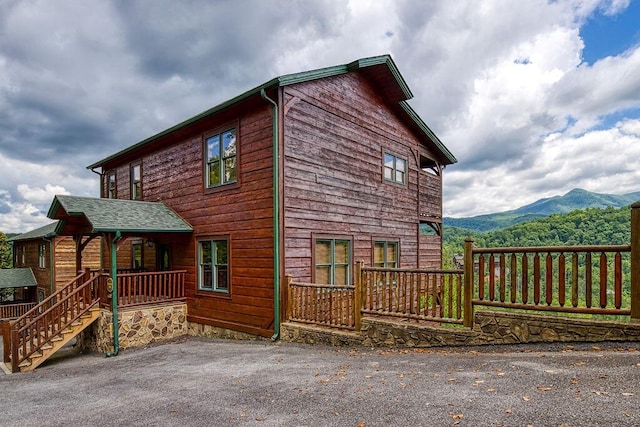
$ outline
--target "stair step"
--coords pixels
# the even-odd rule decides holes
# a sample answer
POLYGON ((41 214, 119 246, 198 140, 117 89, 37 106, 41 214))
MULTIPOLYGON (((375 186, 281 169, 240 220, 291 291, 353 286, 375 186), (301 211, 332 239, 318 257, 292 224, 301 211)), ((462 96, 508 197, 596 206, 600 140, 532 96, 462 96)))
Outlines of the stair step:
POLYGON ((25 359, 18 365, 20 369, 21 368, 27 367, 32 365, 31 361, 29 359, 25 359))

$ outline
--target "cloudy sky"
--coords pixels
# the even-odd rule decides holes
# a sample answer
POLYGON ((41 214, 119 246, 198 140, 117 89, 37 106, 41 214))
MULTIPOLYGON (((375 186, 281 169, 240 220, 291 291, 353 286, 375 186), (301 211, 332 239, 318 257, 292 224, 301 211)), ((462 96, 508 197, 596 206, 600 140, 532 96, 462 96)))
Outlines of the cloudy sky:
POLYGON ((47 223, 46 213, 54 194, 98 196, 98 177, 85 166, 280 75, 344 63, 364 57, 390 53, 415 95, 410 103, 460 161, 445 170, 444 212, 446 216, 467 216, 510 209, 578 187, 597 192, 620 194, 640 190, 640 0, 405 0, 319 0, 315 1, 225 0, 214 1, 0 0, 0 231, 23 232, 47 223))

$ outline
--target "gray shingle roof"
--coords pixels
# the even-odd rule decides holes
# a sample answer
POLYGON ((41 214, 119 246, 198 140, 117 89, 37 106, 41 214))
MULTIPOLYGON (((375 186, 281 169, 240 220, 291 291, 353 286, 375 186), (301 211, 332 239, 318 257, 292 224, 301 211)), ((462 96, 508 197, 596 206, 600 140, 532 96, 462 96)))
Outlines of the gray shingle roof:
POLYGON ((32 271, 31 268, 13 268, 11 269, 0 269, 0 288, 12 288, 36 286, 37 285, 36 280, 32 271))
POLYGON ((92 228, 92 232, 143 232, 182 233, 193 232, 192 227, 177 214, 163 203, 159 202, 148 202, 118 199, 92 198, 63 195, 56 195, 48 213, 48 218, 61 220, 56 232, 60 232, 64 228, 64 212, 70 217, 80 217, 84 216, 92 228))
POLYGON ((49 238, 56 235, 55 230, 58 225, 57 221, 50 224, 10 238, 9 237, 8 241, 19 241, 35 239, 49 238))

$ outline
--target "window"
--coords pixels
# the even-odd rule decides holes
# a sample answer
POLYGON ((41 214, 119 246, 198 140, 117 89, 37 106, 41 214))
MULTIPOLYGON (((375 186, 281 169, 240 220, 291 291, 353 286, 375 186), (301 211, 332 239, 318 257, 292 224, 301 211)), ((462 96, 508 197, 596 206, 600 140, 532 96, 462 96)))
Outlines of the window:
POLYGON ((115 172, 112 172, 107 175, 107 197, 111 199, 113 199, 117 198, 116 187, 116 176, 115 172))
POLYGON ((17 261, 20 266, 24 266, 26 262, 25 247, 25 245, 20 245, 19 247, 19 251, 17 259, 17 261))
POLYGON ((222 292, 229 293, 229 287, 228 249, 228 240, 207 240, 198 242, 198 289, 203 290, 222 292))
POLYGON ((398 248, 399 244, 398 242, 384 241, 374 241, 373 264, 374 267, 389 268, 398 268, 398 248))
POLYGON ((132 269, 136 270, 140 270, 144 268, 143 259, 143 245, 142 241, 134 241, 131 246, 132 250, 132 269))
POLYGON ((316 239, 315 246, 315 283, 321 284, 350 285, 351 255, 351 242, 348 240, 332 239, 316 239))
POLYGON ((141 165, 139 163, 131 166, 131 200, 142 200, 142 194, 141 171, 141 165))
POLYGON ((44 244, 40 244, 39 247, 39 268, 46 268, 46 245, 44 244))
POLYGON ((214 187, 235 182, 237 181, 237 144, 236 129, 231 129, 207 138, 206 139, 206 184, 207 188, 214 187))
POLYGON ((406 183, 406 179, 407 167, 406 160, 400 158, 390 154, 384 152, 384 180, 404 184, 406 183))

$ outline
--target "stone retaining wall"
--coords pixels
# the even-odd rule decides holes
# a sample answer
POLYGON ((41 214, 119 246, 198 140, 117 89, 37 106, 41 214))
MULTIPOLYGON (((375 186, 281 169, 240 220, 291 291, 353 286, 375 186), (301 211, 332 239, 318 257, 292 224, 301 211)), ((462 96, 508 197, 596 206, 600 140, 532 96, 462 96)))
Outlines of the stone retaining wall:
MULTIPOLYGON (((188 331, 186 318, 187 308, 185 303, 168 303, 159 305, 134 307, 119 310, 118 314, 119 320, 119 345, 121 349, 146 346, 151 343, 170 339, 185 335, 188 331)), ((82 349, 87 350, 107 353, 113 351, 113 327, 111 311, 103 309, 99 318, 84 332, 82 338, 78 340, 82 349)))
POLYGON ((457 325, 436 326, 403 321, 363 317, 361 332, 348 332, 287 322, 282 325, 281 339, 285 341, 311 344, 320 343, 338 346, 345 345, 363 345, 369 347, 431 347, 548 342, 560 341, 565 342, 640 341, 640 323, 594 320, 577 318, 484 310, 478 310, 475 314, 473 330, 457 325))

